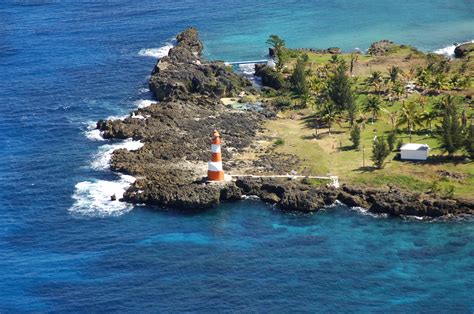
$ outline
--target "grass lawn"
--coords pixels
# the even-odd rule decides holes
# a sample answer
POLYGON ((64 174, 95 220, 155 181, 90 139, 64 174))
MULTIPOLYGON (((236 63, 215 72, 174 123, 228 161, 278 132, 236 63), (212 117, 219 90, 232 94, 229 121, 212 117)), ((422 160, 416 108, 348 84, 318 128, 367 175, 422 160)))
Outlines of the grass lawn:
MULTIPOLYGON (((330 136, 327 128, 318 130, 318 136, 314 128, 308 125, 307 120, 310 110, 304 111, 289 111, 282 113, 279 119, 266 122, 266 127, 270 135, 275 139, 283 139, 283 144, 274 147, 276 152, 295 154, 302 160, 301 168, 296 170, 310 169, 313 175, 324 175, 328 173, 339 176, 341 182, 354 183, 377 187, 389 184, 417 192, 424 192, 429 190, 433 182, 437 181, 442 188, 446 188, 450 185, 454 187, 456 196, 468 198, 474 198, 474 166, 473 162, 465 163, 444 162, 436 164, 421 162, 412 162, 395 160, 396 152, 392 152, 388 158, 385 167, 379 170, 374 168, 371 160, 372 144, 374 136, 382 136, 392 128, 382 117, 373 124, 367 124, 361 135, 361 148, 357 150, 353 149, 349 136, 349 126, 345 124, 340 125, 334 125, 330 136), (441 170, 463 174, 463 179, 450 179, 439 176, 441 170)), ((427 135, 429 131, 425 130, 412 135, 412 142, 419 143, 426 143, 432 148, 431 155, 441 155, 437 139, 427 135)), ((403 138, 404 143, 409 142, 408 135, 404 133, 397 138, 403 138)))

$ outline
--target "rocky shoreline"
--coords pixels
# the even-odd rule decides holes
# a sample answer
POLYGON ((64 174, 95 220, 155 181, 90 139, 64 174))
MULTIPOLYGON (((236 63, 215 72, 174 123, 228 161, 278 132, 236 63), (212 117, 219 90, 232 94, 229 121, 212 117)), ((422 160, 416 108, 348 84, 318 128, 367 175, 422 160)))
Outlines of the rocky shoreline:
POLYGON ((282 210, 312 212, 338 201, 350 206, 362 207, 373 213, 394 215, 440 217, 474 214, 474 202, 462 200, 444 199, 428 194, 419 195, 393 188, 371 189, 344 185, 339 189, 313 185, 305 180, 292 180, 285 178, 266 178, 236 177, 224 183, 207 183, 204 178, 209 157, 209 134, 214 128, 219 129, 224 139, 223 159, 226 172, 246 175, 248 169, 257 169, 266 173, 283 174, 291 170, 292 163, 298 163, 297 157, 276 155, 270 150, 259 151, 254 142, 261 132, 264 120, 275 118, 276 110, 265 103, 260 111, 243 111, 221 103, 221 97, 234 97, 243 91, 248 94, 258 94, 251 82, 235 73, 221 62, 208 62, 201 58, 203 46, 196 29, 189 28, 177 36, 177 45, 171 49, 168 56, 160 59, 153 70, 149 84, 150 89, 159 102, 132 112, 130 116, 123 120, 98 121, 97 128, 101 130, 104 138, 126 139, 131 138, 143 142, 143 147, 135 151, 121 149, 114 151, 111 162, 111 169, 138 178, 124 194, 122 201, 152 205, 162 208, 174 208, 182 210, 201 210, 216 206, 222 201, 233 201, 241 199, 243 195, 254 195, 269 203, 277 204, 282 210), (251 151, 259 158, 236 162, 233 157, 251 151))

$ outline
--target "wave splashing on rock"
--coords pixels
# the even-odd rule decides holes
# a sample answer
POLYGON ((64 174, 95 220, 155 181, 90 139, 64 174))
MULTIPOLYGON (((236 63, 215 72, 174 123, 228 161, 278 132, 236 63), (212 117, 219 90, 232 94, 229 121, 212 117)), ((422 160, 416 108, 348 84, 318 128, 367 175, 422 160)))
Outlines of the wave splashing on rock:
POLYGON ((134 207, 131 204, 119 201, 128 187, 135 182, 135 178, 127 175, 120 175, 120 179, 116 181, 98 180, 80 182, 76 184, 74 193, 72 197, 74 199, 74 203, 69 210, 71 214, 80 216, 97 217, 119 216, 129 211, 134 207), (115 196, 115 200, 111 200, 111 196, 115 196))
POLYGON ((157 58, 159 59, 164 57, 167 56, 171 48, 172 48, 176 45, 173 43, 167 43, 166 45, 161 47, 155 48, 145 48, 141 49, 138 53, 138 55, 146 57, 152 57, 157 58))
POLYGON ((99 152, 95 155, 91 163, 91 167, 96 170, 105 170, 109 169, 110 165, 111 158, 114 151, 120 149, 126 149, 130 151, 137 150, 144 145, 139 141, 135 141, 131 139, 127 139, 118 143, 104 145, 99 148, 99 152))

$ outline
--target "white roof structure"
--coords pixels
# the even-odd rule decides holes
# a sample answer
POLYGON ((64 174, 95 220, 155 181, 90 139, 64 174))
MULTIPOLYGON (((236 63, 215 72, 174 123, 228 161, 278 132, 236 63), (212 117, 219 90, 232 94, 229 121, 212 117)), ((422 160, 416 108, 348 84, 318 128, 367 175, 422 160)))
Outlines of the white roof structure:
POLYGON ((425 151, 430 150, 429 146, 426 144, 408 143, 401 146, 400 150, 413 151, 425 151))
POLYGON ((427 160, 428 158, 428 154, 430 149, 428 145, 424 144, 409 143, 401 146, 400 151, 400 158, 403 160, 427 160))

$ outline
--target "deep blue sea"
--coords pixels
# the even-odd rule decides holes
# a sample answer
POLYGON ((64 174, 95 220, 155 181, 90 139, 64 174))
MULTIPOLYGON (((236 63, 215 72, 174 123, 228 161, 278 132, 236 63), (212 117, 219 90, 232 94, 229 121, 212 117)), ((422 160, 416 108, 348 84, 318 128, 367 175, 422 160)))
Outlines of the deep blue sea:
POLYGON ((415 46, 427 51, 474 39, 474 4, 472 0, 352 0, 278 1, 248 0, 108 1, 2 0, 0 4, 0 312, 97 312, 101 311, 162 312, 320 312, 474 312, 474 222, 422 222, 369 216, 342 206, 336 206, 309 216, 285 214, 261 202, 249 200, 225 205, 201 214, 185 215, 107 201, 112 192, 120 194, 133 178, 113 174, 107 167, 111 151, 118 147, 137 148, 141 143, 104 141, 91 128, 96 119, 127 114, 129 110, 150 103, 147 80, 157 58, 165 53, 175 34, 190 24, 201 29, 206 58, 230 61, 261 58, 266 54, 265 38, 272 33, 280 34, 291 47, 319 47, 338 46, 346 50, 367 48, 372 41, 386 38, 415 46))

